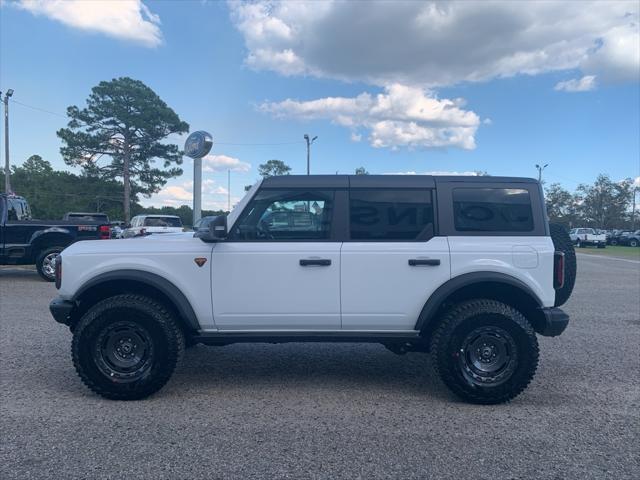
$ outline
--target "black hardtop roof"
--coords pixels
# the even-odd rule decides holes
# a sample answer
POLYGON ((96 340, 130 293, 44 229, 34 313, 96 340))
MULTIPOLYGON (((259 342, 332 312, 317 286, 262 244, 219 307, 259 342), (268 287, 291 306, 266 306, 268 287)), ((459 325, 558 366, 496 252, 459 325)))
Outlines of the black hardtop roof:
POLYGON ((503 183, 507 184, 520 183, 537 183, 536 179, 521 177, 475 176, 398 175, 284 175, 265 178, 262 184, 262 188, 388 188, 434 188, 438 183, 453 182, 480 184, 485 183, 503 183))

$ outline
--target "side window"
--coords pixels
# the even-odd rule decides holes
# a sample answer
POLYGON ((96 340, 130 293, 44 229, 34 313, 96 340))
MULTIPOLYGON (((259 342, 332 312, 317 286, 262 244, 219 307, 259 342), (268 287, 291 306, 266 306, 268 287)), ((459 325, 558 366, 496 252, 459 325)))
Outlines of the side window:
POLYGON ((230 241, 287 241, 326 240, 330 238, 334 196, 334 191, 319 190, 301 191, 263 190, 258 192, 243 212, 228 237, 230 241))
POLYGON ((530 195, 526 189, 491 188, 454 188, 453 195, 454 221, 456 230, 461 231, 505 232, 524 232, 533 231, 534 227, 530 195))
POLYGON ((426 189, 352 189, 350 193, 350 239, 357 241, 401 241, 426 240, 433 235, 433 208, 431 191, 426 189))
POLYGON ((8 200, 8 206, 7 219, 10 221, 15 221, 24 220, 25 214, 23 210, 23 206, 22 202, 16 199, 10 198, 8 200))

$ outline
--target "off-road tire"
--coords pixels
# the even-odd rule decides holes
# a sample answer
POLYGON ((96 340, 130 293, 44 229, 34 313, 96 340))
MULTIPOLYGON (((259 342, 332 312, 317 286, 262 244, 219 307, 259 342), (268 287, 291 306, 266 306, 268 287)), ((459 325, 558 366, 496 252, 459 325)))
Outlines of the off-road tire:
POLYGON ((159 390, 167 383, 183 353, 185 341, 183 333, 170 310, 161 303, 142 295, 124 294, 108 298, 97 303, 81 317, 74 331, 71 351, 74 366, 83 383, 94 392, 106 398, 117 400, 135 400, 147 397, 159 390), (142 335, 144 342, 147 361, 144 372, 138 377, 119 379, 105 373, 106 365, 110 366, 103 358, 103 350, 107 349, 111 337, 107 337, 107 347, 105 345, 104 336, 114 331, 122 323, 131 324, 147 334, 146 338, 142 335))
POLYGON ((59 246, 53 246, 55 247, 50 247, 38 253, 35 264, 37 272, 43 280, 50 282, 55 282, 55 272, 49 271, 48 265, 45 265, 45 260, 47 260, 51 255, 56 254, 56 255, 63 251, 65 247, 59 246))
POLYGON ((431 338, 431 352, 432 364, 436 374, 451 391, 465 401, 478 404, 497 404, 509 401, 524 391, 534 376, 538 364, 539 350, 535 332, 524 316, 512 307, 497 301, 486 299, 476 299, 454 305, 444 316, 431 338), (513 346, 508 369, 503 371, 502 383, 490 384, 471 380, 465 368, 468 352, 463 351, 466 339, 479 329, 493 330, 505 333, 511 337, 513 346))
POLYGON ((577 264, 575 250, 572 244, 571 238, 566 230, 562 225, 552 223, 549 224, 550 234, 552 240, 556 251, 560 251, 564 253, 564 283, 561 289, 556 289, 554 306, 558 307, 564 304, 570 297, 574 287, 577 273, 577 264))

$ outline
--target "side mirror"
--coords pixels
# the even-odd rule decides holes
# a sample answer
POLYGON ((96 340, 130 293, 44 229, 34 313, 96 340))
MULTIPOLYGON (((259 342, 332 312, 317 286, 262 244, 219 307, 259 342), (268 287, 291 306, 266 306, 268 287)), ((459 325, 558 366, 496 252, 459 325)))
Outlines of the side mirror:
POLYGON ((200 238, 203 242, 212 243, 226 239, 227 235, 227 218, 225 214, 218 216, 210 222, 208 230, 199 230, 193 235, 197 238, 200 238))

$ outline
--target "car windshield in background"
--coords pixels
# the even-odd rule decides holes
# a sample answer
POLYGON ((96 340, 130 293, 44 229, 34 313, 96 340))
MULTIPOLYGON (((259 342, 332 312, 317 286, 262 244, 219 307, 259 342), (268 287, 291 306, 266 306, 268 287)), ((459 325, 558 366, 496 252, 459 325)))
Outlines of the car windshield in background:
POLYGON ((149 227, 173 227, 178 228, 182 227, 182 223, 180 218, 174 217, 147 217, 144 221, 144 226, 149 227))
POLYGON ((88 221, 104 222, 107 223, 109 222, 108 217, 105 215, 83 215, 77 214, 79 215, 69 215, 68 218, 69 220, 88 221))

